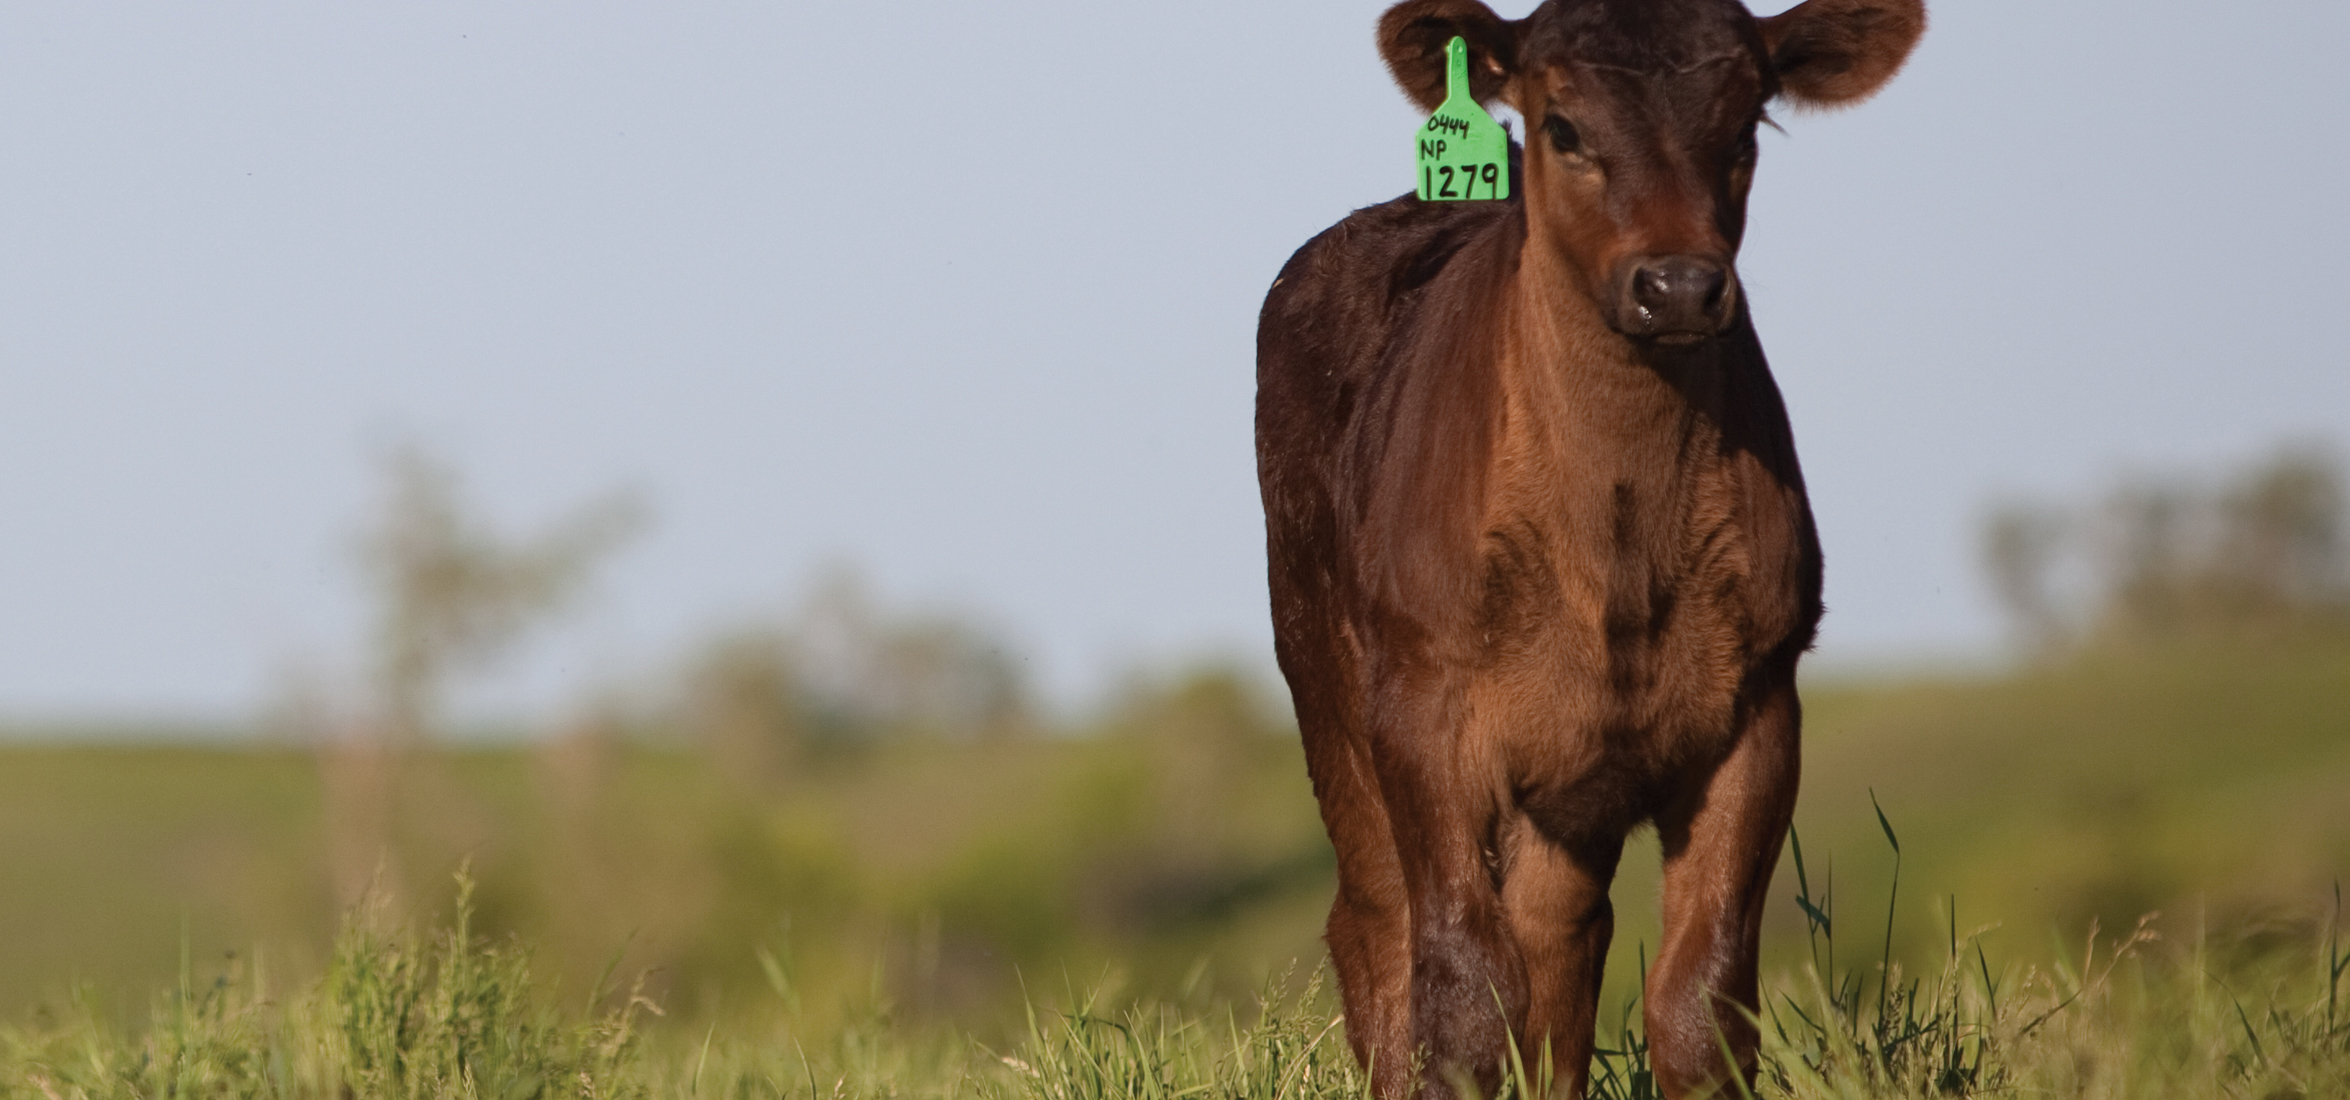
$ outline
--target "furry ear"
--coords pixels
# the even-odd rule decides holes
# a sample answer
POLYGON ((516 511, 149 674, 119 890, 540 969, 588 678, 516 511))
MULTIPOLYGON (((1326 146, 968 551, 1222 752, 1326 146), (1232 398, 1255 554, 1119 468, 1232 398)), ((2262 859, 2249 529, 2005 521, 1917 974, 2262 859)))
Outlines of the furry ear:
POLYGON ((1873 95, 1901 68, 1926 27, 1926 12, 1922 0, 1807 0, 1789 11, 1758 21, 1783 93, 1800 107, 1827 108, 1852 105, 1873 95))
POLYGON ((1432 111, 1443 102, 1447 91, 1447 46, 1453 36, 1461 36, 1468 46, 1471 90, 1480 103, 1498 97, 1516 59, 1515 28, 1478 0, 1406 0, 1387 10, 1378 24, 1378 42, 1381 55, 1404 93, 1424 111, 1432 111))

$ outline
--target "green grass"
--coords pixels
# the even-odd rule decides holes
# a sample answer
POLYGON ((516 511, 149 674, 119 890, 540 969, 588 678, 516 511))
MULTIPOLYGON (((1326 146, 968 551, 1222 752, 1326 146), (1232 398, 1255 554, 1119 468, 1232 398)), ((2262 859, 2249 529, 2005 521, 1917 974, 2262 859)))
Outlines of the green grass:
MULTIPOLYGON (((1245 994, 1265 968, 1315 952, 1330 862, 1294 742, 1267 736, 1212 749, 1224 759, 1192 760, 1206 746, 1124 738, 980 745, 900 745, 822 763, 778 789, 744 787, 695 752, 620 742, 573 742, 417 759, 399 785, 398 832, 387 860, 397 910, 413 917, 447 904, 449 870, 468 861, 477 879, 476 922, 492 934, 521 933, 538 947, 541 972, 575 986, 594 981, 620 947, 624 972, 650 971, 652 990, 674 1014, 713 1020, 769 990, 764 951, 816 1012, 828 1012, 884 965, 890 994, 913 1015, 951 1017, 1007 1033, 1019 1026, 1019 970, 1097 974, 1110 965, 1137 987, 1170 987, 1212 958, 1205 981, 1227 994, 1245 994)), ((333 866, 329 795, 310 756, 287 750, 49 746, 0 748, 0 974, 0 1019, 24 1013, 85 985, 108 1012, 132 1014, 145 991, 172 978, 183 936, 200 958, 267 945, 273 970, 292 976, 317 974, 330 958, 338 911, 357 900, 350 869, 333 866)))
POLYGON ((2257 919, 2263 909, 2305 907, 2350 865, 2350 644, 2337 642, 2287 647, 2194 649, 2113 654, 1997 679, 1813 692, 1802 824, 1849 849, 1852 829, 1830 826, 1868 821, 1868 791, 1894 811, 1941 886, 1990 914, 2031 921, 2031 934, 2101 919, 2110 928, 2156 908, 2178 916, 2200 897, 2229 923, 2257 919))
MULTIPOLYGON (((1230 1091, 1245 1050, 1260 1063, 1343 1052, 1322 993, 1260 1017, 1255 1001, 1269 974, 1316 961, 1332 866, 1293 739, 1207 710, 1127 713, 1089 735, 984 744, 910 742, 804 757, 787 774, 750 778, 662 738, 569 737, 537 746, 423 756, 396 777, 381 933, 451 911, 453 869, 473 869, 470 927, 511 967, 527 943, 531 981, 507 984, 556 1034, 609 1025, 616 1001, 591 995, 608 972, 641 992, 619 1074, 652 1091, 833 1091, 1057 1095, 1001 1058, 1045 1072, 1048 1039, 1072 1027, 1141 1044, 1124 1054, 1189 1090, 1230 1091), (1247 1036, 1278 1024, 1286 1048, 1247 1036)), ((1863 1055, 1842 1051, 1890 1017, 1941 1021, 1891 1046, 1878 1075, 1929 1072, 1904 1050, 1993 1050, 2007 1091, 2124 1095, 2170 1069, 2241 1091, 2324 1067, 2310 984, 2350 853, 2350 641, 2317 639, 2264 648, 2138 650, 2000 676, 1808 685, 1802 875, 1784 863, 1764 930, 1773 1040, 1786 1089, 1861 1089, 1863 1055), (2125 930, 2160 912, 2118 966, 2081 948, 2090 927, 2125 930), (1837 957, 1817 956, 1799 890, 1832 926, 1837 957), (1900 907, 1886 912, 1896 864, 1871 798, 1900 830, 1900 907), (1926 980, 1916 992, 1880 979, 1888 963, 1926 980), (1964 974, 1948 975, 1954 943, 1978 948, 1964 974), (2073 1004, 2034 1028, 2024 1024, 2070 995, 2073 1004)), ((266 1061, 327 1080, 340 1063, 320 1028, 354 950, 337 929, 369 871, 337 855, 338 792, 314 755, 291 748, 17 744, 0 752, 0 1022, 13 1022, 11 1066, 41 1043, 163 1070, 169 1027, 272 1036, 266 1061)), ((1654 838, 1638 839, 1624 862, 1603 1015, 1636 1021, 1639 965, 1658 939, 1654 838)), ((1616 1093, 1637 1095, 1636 1032, 1603 1036, 1616 1093)), ((1297 1074, 1316 1091, 1349 1088, 1337 1055, 1297 1074)), ((381 947, 410 960, 434 958, 431 937, 381 947)), ((0 1067, 0 1089, 33 1079, 0 1067)))
MULTIPOLYGON (((638 980, 563 995, 532 976, 525 946, 473 933, 470 883, 460 879, 449 923, 420 932, 364 910, 347 919, 325 974, 279 993, 255 966, 231 965, 205 980, 189 965, 142 1022, 123 1027, 81 1004, 0 1029, 0 1098, 54 1099, 205 1096, 374 1098, 917 1097, 1041 1100, 1183 1100, 1190 1097, 1337 1100, 1366 1094, 1317 973, 1300 983, 1284 972, 1248 1003, 1208 997, 1115 1000, 1099 992, 1029 998, 1021 1031, 999 1044, 935 1023, 904 1023, 881 997, 811 1028, 778 978, 763 1012, 691 1027, 666 1018, 638 980)), ((1821 962, 1767 983, 1760 1096, 1803 1098, 2049 1095, 2116 1097, 2187 1095, 2261 1098, 2350 1096, 2350 1014, 2337 909, 2320 940, 2217 970, 2204 941, 2167 951, 2143 928, 2038 966, 1993 965, 1977 940, 1951 934, 1942 964, 1913 979, 1897 964, 1837 970, 1831 929, 1815 919, 1811 947, 1821 962)), ((1603 1038, 1591 1094, 1604 1100, 1643 1100, 1656 1095, 1630 1005, 1624 1022, 1603 1038)), ((1502 1096, 1524 1097, 1544 1091, 1519 1064, 1505 1073, 1502 1096)))

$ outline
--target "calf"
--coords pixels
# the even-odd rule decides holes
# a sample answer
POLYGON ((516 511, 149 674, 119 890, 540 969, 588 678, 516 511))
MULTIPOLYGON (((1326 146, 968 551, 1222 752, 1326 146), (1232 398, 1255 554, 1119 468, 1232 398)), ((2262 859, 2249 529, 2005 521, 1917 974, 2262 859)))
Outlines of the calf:
POLYGON ((1800 746, 1795 670, 1821 616, 1819 551, 1782 402, 1763 358, 1734 266, 1766 103, 1837 106, 1870 96, 1901 66, 1925 26, 1920 0, 1815 0, 1761 20, 1732 0, 1548 0, 1524 20, 1504 21, 1476 0, 1408 0, 1380 20, 1379 48, 1399 84, 1425 110, 1444 98, 1446 44, 1466 40, 1475 95, 1515 107, 1527 130, 1506 202, 1430 203, 1408 196, 1357 212, 1299 249, 1272 286, 1259 325, 1257 440, 1278 657, 1292 691, 1321 812, 1338 857, 1338 893, 1327 928, 1352 1046, 1383 1097, 1447 1093, 1464 1072, 1490 1094, 1513 1036, 1532 1073, 1547 1062, 1566 1095, 1582 1093, 1612 916, 1607 892, 1628 831, 1652 822, 1661 837, 1665 934, 1646 988, 1646 1028, 1659 1084, 1674 1098, 1753 1078, 1759 919, 1796 796, 1800 746))

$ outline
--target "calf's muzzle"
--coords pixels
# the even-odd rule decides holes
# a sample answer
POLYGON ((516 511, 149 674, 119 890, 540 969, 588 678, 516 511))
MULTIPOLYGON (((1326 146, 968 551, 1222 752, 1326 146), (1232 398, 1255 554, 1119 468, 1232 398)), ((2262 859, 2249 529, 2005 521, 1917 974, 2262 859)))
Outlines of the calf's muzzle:
POLYGON ((1737 289, 1735 275, 1727 264, 1706 257, 1690 255, 1655 255, 1635 258, 1626 264, 1617 303, 1617 328, 1628 336, 1656 338, 1669 343, 1688 342, 1713 336, 1727 328, 1735 312, 1737 289))

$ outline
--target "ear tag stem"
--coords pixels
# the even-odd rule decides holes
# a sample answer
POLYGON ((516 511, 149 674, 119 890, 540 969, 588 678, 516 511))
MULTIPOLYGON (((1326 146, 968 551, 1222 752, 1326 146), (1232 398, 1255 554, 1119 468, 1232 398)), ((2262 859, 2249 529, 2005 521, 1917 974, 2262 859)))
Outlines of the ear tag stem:
POLYGON ((1470 87, 1468 50, 1464 39, 1455 35, 1447 46, 1447 97, 1416 134, 1418 180, 1416 194, 1422 201, 1501 200, 1509 197, 1507 133, 1476 101, 1470 87))

